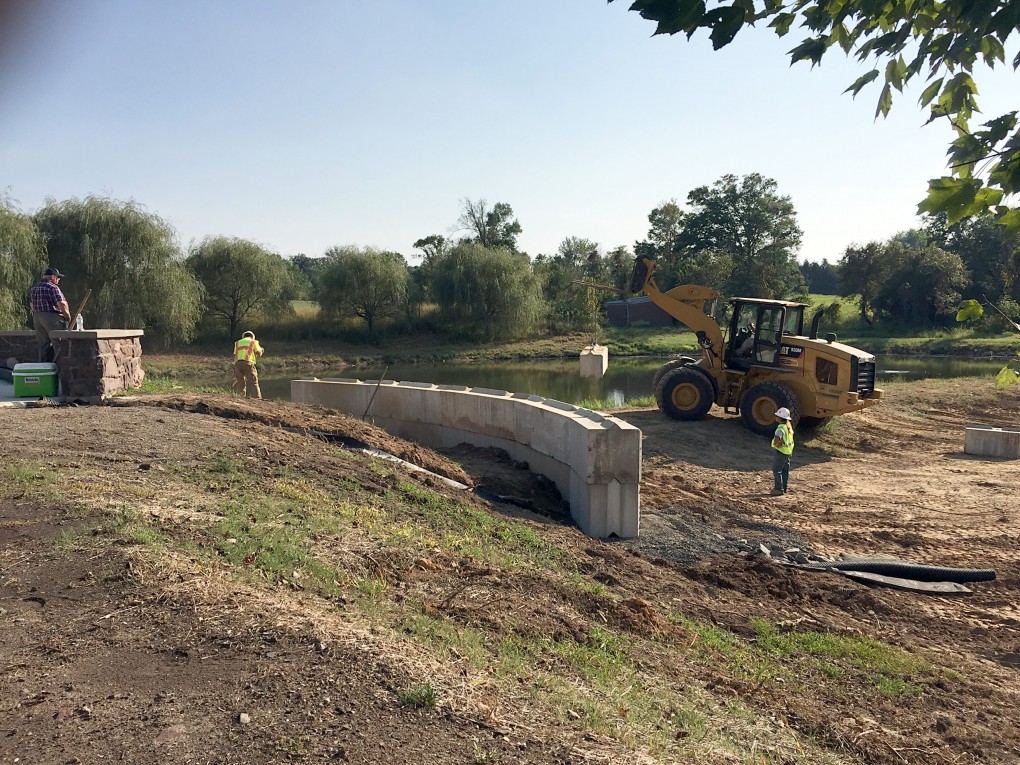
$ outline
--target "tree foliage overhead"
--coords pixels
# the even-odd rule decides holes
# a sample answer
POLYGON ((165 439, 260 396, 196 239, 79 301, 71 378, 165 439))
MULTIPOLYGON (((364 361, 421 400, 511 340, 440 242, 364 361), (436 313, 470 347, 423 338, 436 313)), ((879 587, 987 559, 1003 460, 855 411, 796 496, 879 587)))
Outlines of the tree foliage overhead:
MULTIPOLYGON (((977 127, 970 125, 977 106, 978 87, 973 77, 975 65, 984 63, 990 67, 1005 63, 1006 48, 1014 33, 1020 32, 1020 4, 1013 0, 894 0, 890 2, 811 0, 736 0, 708 3, 703 0, 633 0, 629 9, 656 23, 655 34, 685 34, 689 39, 700 29, 707 30, 715 50, 729 44, 743 27, 764 23, 782 38, 796 25, 807 34, 789 53, 792 62, 809 61, 815 66, 834 45, 863 62, 873 62, 874 68, 846 88, 854 96, 870 83, 881 81, 876 114, 888 115, 895 93, 916 79, 927 83, 918 103, 929 110, 930 120, 949 119, 957 136, 948 149, 950 175, 929 181, 929 195, 919 206, 920 212, 946 212, 950 224, 989 209, 1010 231, 1020 231, 1020 209, 1008 207, 1009 196, 1020 192, 1020 132, 1017 111, 1008 112, 977 127)), ((1014 70, 1020 66, 1020 53, 1011 62, 1014 70)))
POLYGON ((73 199, 62 202, 51 200, 33 216, 46 242, 50 263, 68 276, 60 283, 73 312, 88 288, 93 291, 84 313, 86 326, 100 328, 143 328, 167 341, 186 341, 192 336, 200 313, 201 286, 184 265, 174 231, 165 221, 133 202, 123 202, 89 195, 84 199, 73 199))
POLYGON ((38 279, 46 265, 46 250, 44 240, 31 217, 19 211, 8 198, 0 193, 0 329, 15 329, 24 326, 29 316, 27 304, 27 293, 33 283, 38 279))
POLYGON ((277 314, 289 309, 287 292, 294 280, 283 258, 266 250, 254 242, 236 238, 217 236, 208 237, 193 249, 187 260, 187 265, 204 286, 204 308, 206 316, 224 323, 231 338, 238 338, 240 324, 258 313, 277 314))
POLYGON ((400 253, 381 251, 371 248, 360 249, 354 246, 333 247, 326 252, 325 263, 320 274, 319 300, 324 314, 332 319, 353 315, 364 320, 370 333, 374 333, 381 318, 398 315, 404 308, 407 297, 409 274, 406 262, 400 253))

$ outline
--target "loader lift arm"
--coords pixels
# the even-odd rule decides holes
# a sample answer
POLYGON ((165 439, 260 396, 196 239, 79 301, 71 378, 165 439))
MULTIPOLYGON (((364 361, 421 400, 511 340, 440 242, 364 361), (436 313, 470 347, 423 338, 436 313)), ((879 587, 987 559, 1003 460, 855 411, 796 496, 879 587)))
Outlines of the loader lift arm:
POLYGON ((659 289, 652 274, 655 267, 654 261, 639 255, 635 260, 635 264, 630 283, 630 294, 637 294, 643 291, 653 303, 694 332, 704 352, 705 359, 711 369, 721 369, 721 355, 723 344, 722 332, 715 319, 704 312, 704 301, 720 298, 720 292, 708 287, 699 285, 679 285, 664 293, 659 289))

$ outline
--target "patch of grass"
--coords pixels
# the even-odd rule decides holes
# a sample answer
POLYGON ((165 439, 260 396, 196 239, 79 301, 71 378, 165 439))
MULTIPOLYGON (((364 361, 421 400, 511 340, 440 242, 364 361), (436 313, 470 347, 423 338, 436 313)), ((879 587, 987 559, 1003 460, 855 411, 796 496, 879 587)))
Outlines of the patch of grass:
POLYGON ((22 496, 42 497, 49 496, 52 492, 51 487, 55 477, 48 467, 38 461, 18 461, 0 465, 0 495, 7 497, 22 496))
POLYGON ((452 622, 423 613, 419 613, 406 617, 398 626, 402 633, 437 649, 444 654, 465 661, 476 670, 480 670, 488 665, 491 655, 487 647, 490 637, 480 630, 471 627, 459 625, 452 622))
POLYGON ((302 758, 309 753, 309 745, 312 741, 312 737, 307 735, 297 736, 298 737, 287 736, 283 736, 276 740, 275 747, 277 751, 288 756, 302 758))
POLYGON ((790 656, 803 654, 834 659, 849 659, 853 664, 869 671, 893 675, 899 675, 930 671, 934 666, 926 659, 870 638, 832 633, 806 632, 780 632, 771 624, 763 620, 754 620, 752 624, 755 631, 757 644, 762 648, 776 654, 790 656))
POLYGON ((698 348, 697 340, 694 334, 682 328, 666 327, 605 327, 605 336, 599 340, 607 346, 611 357, 615 355, 670 355, 682 351, 693 351, 698 348))
POLYGON ((647 396, 639 396, 626 399, 626 405, 636 407, 653 407, 658 405, 653 395, 649 395, 647 396))
POLYGON ((458 554, 470 556, 509 568, 538 564, 545 568, 558 570, 565 561, 559 548, 552 544, 537 530, 529 525, 499 516, 482 509, 458 503, 418 485, 404 482, 397 485, 398 499, 421 514, 425 529, 414 530, 422 540, 433 543, 458 554))
POLYGON ((389 590, 389 584, 383 580, 377 578, 367 577, 362 577, 355 580, 355 589, 364 599, 374 603, 381 603, 385 598, 389 590))
POLYGON ((343 595, 348 576, 314 554, 314 540, 335 531, 336 519, 329 512, 329 505, 317 502, 315 488, 289 479, 276 483, 269 481, 261 489, 231 495, 215 506, 221 518, 210 530, 214 548, 220 557, 243 571, 258 572, 272 582, 283 582, 331 597, 343 595), (283 496, 273 493, 274 487, 282 489, 283 496))
POLYGON ((845 428, 845 422, 842 418, 834 417, 835 418, 830 418, 815 429, 816 434, 833 434, 845 428))
MULTIPOLYGON (((161 395, 184 392, 213 394, 220 393, 230 393, 231 389, 229 385, 218 384, 212 379, 200 382, 195 380, 147 373, 141 387, 118 394, 119 395, 133 395, 139 393, 161 395)), ((224 373, 224 378, 228 377, 224 373)))
POLYGON ((619 406, 614 399, 601 398, 599 399, 584 399, 574 404, 578 408, 596 411, 604 411, 619 406))
POLYGON ((585 399, 574 404, 577 408, 588 409, 594 411, 604 411, 616 409, 623 407, 637 407, 656 406, 654 396, 639 396, 632 398, 626 398, 621 402, 614 399, 607 398, 591 399, 585 399))
POLYGON ((927 660, 870 638, 829 633, 791 631, 781 633, 774 625, 760 619, 751 621, 755 636, 751 643, 713 625, 706 625, 681 617, 673 619, 698 637, 691 651, 703 662, 724 665, 739 678, 764 686, 779 681, 790 684, 797 678, 806 683, 813 673, 834 682, 833 692, 837 693, 839 682, 854 676, 867 680, 884 693, 895 695, 915 694, 920 688, 909 679, 918 675, 934 673, 936 668, 927 660))
POLYGON ((435 689, 429 683, 422 683, 400 691, 397 693, 398 700, 402 705, 420 708, 434 708, 438 700, 438 695, 435 689))
POLYGON ((244 465, 240 459, 227 455, 220 454, 212 456, 207 462, 205 466, 206 472, 220 476, 226 476, 232 478, 238 478, 243 471, 244 465))
POLYGON ((501 761, 502 757, 500 750, 488 750, 481 746, 476 742, 473 743, 472 762, 478 765, 484 765, 490 763, 497 763, 501 761))
POLYGON ((52 543, 52 548, 54 553, 60 556, 67 555, 76 551, 83 547, 83 543, 89 534, 87 530, 80 529, 64 530, 59 533, 52 543))

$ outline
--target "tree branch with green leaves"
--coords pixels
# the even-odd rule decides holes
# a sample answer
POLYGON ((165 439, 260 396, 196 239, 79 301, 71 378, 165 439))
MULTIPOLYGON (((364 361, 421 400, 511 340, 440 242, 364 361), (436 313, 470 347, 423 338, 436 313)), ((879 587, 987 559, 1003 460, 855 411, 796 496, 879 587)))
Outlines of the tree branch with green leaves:
MULTIPOLYGON (((973 76, 976 64, 992 68, 1006 63, 1006 48, 1012 36, 1020 31, 1020 4, 1014 0, 892 0, 877 3, 870 0, 736 0, 709 5, 703 0, 633 0, 629 9, 656 23, 655 34, 685 34, 689 40, 698 30, 706 29, 716 51, 731 42, 742 28, 763 23, 783 38, 796 26, 807 34, 789 53, 792 63, 809 60, 814 67, 833 46, 863 62, 873 62, 873 68, 845 89, 854 96, 876 80, 881 83, 875 116, 888 116, 894 96, 915 80, 927 83, 918 103, 929 110, 929 120, 948 119, 957 136, 947 149, 949 174, 929 181, 928 195, 919 205, 919 212, 945 213, 950 223, 989 211, 1011 232, 1020 232, 1020 210, 1009 205, 1020 189, 1020 134, 1017 111, 1010 111, 975 128, 970 123, 978 110, 978 88, 973 76)), ((1014 71, 1020 66, 1020 53, 1011 62, 1014 71)))

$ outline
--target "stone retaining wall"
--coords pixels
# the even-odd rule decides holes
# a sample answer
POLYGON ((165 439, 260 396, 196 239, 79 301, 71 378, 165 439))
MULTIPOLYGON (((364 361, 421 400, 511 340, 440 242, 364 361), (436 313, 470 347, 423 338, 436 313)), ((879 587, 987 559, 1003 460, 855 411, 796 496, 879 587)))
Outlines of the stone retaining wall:
POLYGON ((369 420, 393 434, 439 448, 453 447, 460 443, 504 449, 515 460, 527 462, 531 470, 551 478, 569 503, 573 519, 587 535, 598 538, 639 536, 639 490, 641 459, 641 430, 615 418, 542 397, 481 388, 409 382, 311 379, 291 381, 291 397, 294 402, 320 404, 360 418, 368 413, 369 420))
MULTIPOLYGON (((139 387, 144 379, 141 358, 142 354, 141 341, 143 330, 109 330, 59 331, 50 334, 54 348, 61 396, 69 398, 97 401, 119 392, 139 387)), ((34 331, 0 332, 0 364, 10 356, 20 362, 36 362, 38 358, 38 347, 34 331)))

